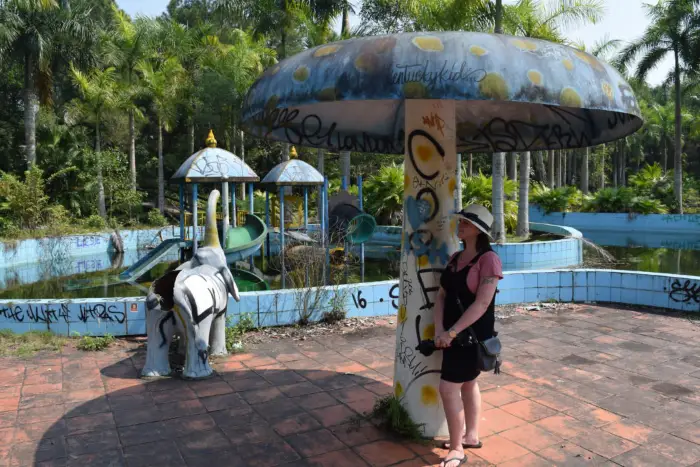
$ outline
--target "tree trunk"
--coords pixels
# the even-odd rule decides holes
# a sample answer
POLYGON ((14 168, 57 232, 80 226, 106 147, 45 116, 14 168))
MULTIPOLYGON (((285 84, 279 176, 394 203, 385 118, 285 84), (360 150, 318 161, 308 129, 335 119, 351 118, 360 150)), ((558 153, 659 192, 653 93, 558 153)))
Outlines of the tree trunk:
POLYGON ((342 15, 341 38, 344 39, 350 34, 350 31, 349 8, 347 3, 343 6, 342 15))
MULTIPOLYGON (((518 178, 518 174, 517 170, 518 164, 518 154, 514 152, 512 153, 507 153, 506 159, 507 165, 507 178, 513 181, 517 182, 518 178)), ((506 194, 506 198, 510 200, 515 200, 517 195, 515 193, 507 195, 506 194)))
POLYGON ((550 189, 555 189, 555 150, 548 150, 548 158, 549 172, 548 185, 550 189))
POLYGON ((455 202, 456 210, 461 211, 463 206, 462 201, 463 196, 462 177, 463 166, 462 153, 457 153, 457 164, 456 177, 455 198, 455 202))
POLYGON ((535 151, 535 162, 537 177, 538 181, 542 183, 546 183, 547 179, 547 175, 545 166, 544 162, 543 151, 535 151))
POLYGON ((471 153, 469 153, 468 158, 468 168, 467 173, 470 178, 473 176, 473 154, 471 153))
POLYGON ((683 214, 682 172, 682 158, 681 135, 681 91, 680 74, 679 53, 677 49, 674 50, 675 62, 674 80, 675 96, 675 137, 674 160, 674 192, 678 206, 678 213, 683 214))
MULTIPOLYGON (((282 162, 287 162, 290 158, 290 144, 288 143, 283 143, 283 148, 281 158, 282 158, 282 162)), ((286 187, 285 186, 284 191, 285 196, 293 194, 292 193, 292 188, 290 187, 286 187)), ((285 212, 287 209, 287 205, 285 205, 285 212)))
MULTIPOLYGON (((240 134, 240 140, 241 138, 240 147, 240 156, 242 161, 245 162, 245 144, 244 133, 241 129, 240 134)), ((245 183, 241 183, 241 198, 244 202, 245 201, 247 196, 245 183)))
POLYGON ((666 142, 666 138, 665 135, 662 139, 663 155, 663 173, 665 174, 667 173, 668 161, 667 146, 666 142))
POLYGON ((496 0, 495 13, 495 27, 494 32, 497 34, 501 34, 503 33, 502 28, 502 0, 496 0))
POLYGON ((350 174, 351 172, 351 151, 340 151, 340 159, 341 177, 344 177, 345 183, 349 186, 351 182, 350 174))
POLYGON ((600 184, 599 189, 604 189, 605 187, 606 176, 605 175, 605 164, 606 144, 602 145, 601 162, 601 173, 600 184))
POLYGON ((568 151, 563 151, 562 149, 561 154, 561 161, 560 170, 561 168, 560 186, 566 186, 568 183, 568 179, 567 175, 568 173, 567 169, 568 155, 569 157, 568 151))
POLYGON ((520 171, 519 190, 518 209, 517 234, 520 237, 529 237, 529 199, 530 165, 530 151, 520 153, 520 171))
POLYGON ((107 219, 105 194, 102 167, 101 146, 100 123, 100 117, 98 113, 96 125, 96 137, 95 144, 96 160, 98 191, 98 212, 101 217, 107 219))
POLYGON ((129 114, 129 156, 130 170, 132 190, 136 190, 136 170, 135 149, 136 139, 135 124, 135 120, 134 111, 130 109, 129 114))
POLYGON ((581 164, 581 169, 580 190, 585 194, 589 194, 589 154, 590 148, 586 147, 584 152, 583 152, 581 164))
POLYGON ((555 184, 556 188, 561 187, 561 151, 559 150, 555 150, 553 154, 555 159, 555 171, 556 169, 555 178, 555 184))
POLYGON ((612 165, 613 179, 612 181, 614 189, 618 187, 619 163, 619 145, 615 144, 615 150, 612 157, 612 165))
POLYGON ((25 141, 25 151, 27 163, 30 168, 36 163, 36 120, 39 108, 39 102, 34 73, 34 61, 32 56, 28 52, 25 56, 24 85, 24 119, 25 141))
POLYGON ((189 150, 188 154, 190 155, 194 154, 195 150, 195 129, 194 120, 191 116, 188 120, 188 140, 189 150))
POLYGON ((164 172, 163 149, 163 127, 162 120, 159 116, 158 121, 158 140, 157 144, 158 156, 158 208, 163 215, 165 207, 164 182, 164 172))
POLYGON ((493 239, 498 243, 504 243, 506 238, 504 214, 504 180, 505 158, 505 153, 499 152, 494 152, 492 156, 492 212, 494 219, 492 230, 493 239))

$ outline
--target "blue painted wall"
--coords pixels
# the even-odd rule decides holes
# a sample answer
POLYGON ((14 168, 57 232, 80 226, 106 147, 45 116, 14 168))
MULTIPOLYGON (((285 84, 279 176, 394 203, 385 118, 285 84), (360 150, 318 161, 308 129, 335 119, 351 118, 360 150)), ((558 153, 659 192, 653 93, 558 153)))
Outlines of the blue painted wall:
POLYGON ((700 214, 670 214, 630 215, 622 213, 580 213, 576 212, 566 213, 553 213, 545 214, 537 205, 531 205, 529 214, 531 222, 554 224, 571 227, 585 232, 590 231, 609 231, 651 233, 671 233, 700 234, 700 214))
MULTIPOLYGON (((564 302, 591 302, 623 304, 695 312, 700 312, 700 277, 623 271, 583 269, 579 270, 548 270, 509 272, 499 284, 497 304, 527 303, 554 300, 564 302)), ((0 301, 0 329, 10 329, 19 333, 35 330, 46 330, 65 335, 76 333, 85 334, 140 335, 146 332, 144 297, 137 298, 66 300, 0 301)), ((274 291, 259 293, 242 293, 240 303, 230 300, 228 313, 234 323, 244 313, 250 313, 259 326, 287 325, 295 323, 300 317, 300 305, 307 294, 320 294, 320 308, 313 310, 312 319, 319 320, 323 313, 332 309, 331 303, 334 298, 342 303, 348 317, 377 316, 397 313, 399 290, 398 281, 346 285, 322 289, 274 291)))

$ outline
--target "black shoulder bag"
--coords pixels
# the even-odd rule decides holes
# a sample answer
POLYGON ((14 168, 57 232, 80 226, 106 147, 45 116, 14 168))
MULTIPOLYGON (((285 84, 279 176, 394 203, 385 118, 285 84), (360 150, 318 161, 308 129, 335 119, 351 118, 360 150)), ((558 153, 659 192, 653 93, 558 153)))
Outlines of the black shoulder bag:
MULTIPOLYGON (((477 366, 480 371, 485 372, 494 371, 495 374, 500 374, 500 369, 501 363, 500 356, 502 345, 497 335, 498 333, 494 331, 494 336, 483 341, 479 341, 473 328, 471 326, 466 329, 471 337, 473 345, 477 345, 477 366)), ((457 303, 463 315, 465 311, 464 308, 458 297, 457 299, 457 303)))

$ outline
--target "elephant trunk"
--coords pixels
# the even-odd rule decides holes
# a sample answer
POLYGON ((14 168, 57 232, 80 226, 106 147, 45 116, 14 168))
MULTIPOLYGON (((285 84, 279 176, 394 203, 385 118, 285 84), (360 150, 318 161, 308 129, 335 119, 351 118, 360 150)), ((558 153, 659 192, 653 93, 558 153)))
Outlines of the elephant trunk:
POLYGON ((218 190, 213 190, 209 196, 206 214, 205 236, 204 241, 204 246, 209 247, 216 247, 221 248, 216 221, 217 204, 220 194, 218 190))

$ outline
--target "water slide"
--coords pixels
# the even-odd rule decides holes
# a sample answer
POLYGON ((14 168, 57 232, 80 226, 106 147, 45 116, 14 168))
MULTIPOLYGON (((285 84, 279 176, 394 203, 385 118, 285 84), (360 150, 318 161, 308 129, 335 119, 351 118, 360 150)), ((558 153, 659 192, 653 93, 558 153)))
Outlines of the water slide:
POLYGON ((172 252, 184 247, 191 245, 191 241, 183 241, 179 238, 175 238, 165 240, 156 247, 119 275, 119 279, 123 281, 129 281, 137 279, 156 265, 160 263, 163 258, 172 252))
POLYGON ((245 224, 242 226, 228 229, 224 243, 224 250, 228 264, 246 259, 255 254, 262 246, 267 234, 267 228, 264 221, 255 215, 247 214, 245 224))

